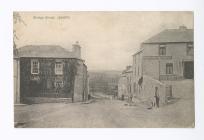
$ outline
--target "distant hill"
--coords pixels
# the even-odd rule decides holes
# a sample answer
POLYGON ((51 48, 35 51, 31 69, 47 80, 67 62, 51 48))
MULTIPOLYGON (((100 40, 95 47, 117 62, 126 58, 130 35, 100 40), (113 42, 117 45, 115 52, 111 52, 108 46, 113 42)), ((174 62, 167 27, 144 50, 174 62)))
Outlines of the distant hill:
POLYGON ((104 74, 112 76, 119 75, 123 72, 122 71, 112 70, 89 70, 89 73, 90 75, 95 74, 104 74))
POLYGON ((94 93, 95 92, 103 92, 105 94, 110 94, 114 95, 117 90, 118 81, 121 73, 121 71, 107 70, 108 71, 104 70, 96 71, 97 70, 92 70, 90 71, 89 72, 89 82, 90 92, 94 93))

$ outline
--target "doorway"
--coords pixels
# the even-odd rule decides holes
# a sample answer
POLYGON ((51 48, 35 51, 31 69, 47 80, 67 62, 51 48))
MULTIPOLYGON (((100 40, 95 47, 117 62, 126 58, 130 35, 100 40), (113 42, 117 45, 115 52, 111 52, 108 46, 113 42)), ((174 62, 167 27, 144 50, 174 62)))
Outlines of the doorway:
POLYGON ((172 90, 172 85, 167 85, 166 88, 166 96, 168 100, 172 98, 173 97, 172 90))
POLYGON ((187 79, 193 79, 194 77, 194 65, 193 61, 188 61, 184 62, 184 78, 187 79))

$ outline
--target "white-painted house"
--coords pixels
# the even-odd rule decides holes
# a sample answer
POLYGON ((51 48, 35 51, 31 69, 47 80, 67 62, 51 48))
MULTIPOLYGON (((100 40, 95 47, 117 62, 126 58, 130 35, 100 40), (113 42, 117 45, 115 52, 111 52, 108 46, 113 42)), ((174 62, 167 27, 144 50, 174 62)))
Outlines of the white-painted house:
POLYGON ((118 96, 120 99, 123 95, 125 98, 129 98, 127 97, 131 96, 132 92, 132 66, 127 66, 126 68, 122 73, 119 79, 118 84, 118 96))

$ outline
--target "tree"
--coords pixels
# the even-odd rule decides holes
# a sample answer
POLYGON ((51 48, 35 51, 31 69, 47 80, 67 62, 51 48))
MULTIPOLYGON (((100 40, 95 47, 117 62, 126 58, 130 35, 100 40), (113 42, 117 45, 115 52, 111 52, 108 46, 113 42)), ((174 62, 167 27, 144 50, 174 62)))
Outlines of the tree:
MULTIPOLYGON (((13 15, 13 25, 20 24, 24 24, 22 25, 26 26, 26 24, 20 15, 19 12, 14 12, 13 15)), ((13 47, 14 55, 17 55, 18 51, 17 53, 16 40, 20 40, 19 39, 18 37, 15 29, 13 29, 13 47)))

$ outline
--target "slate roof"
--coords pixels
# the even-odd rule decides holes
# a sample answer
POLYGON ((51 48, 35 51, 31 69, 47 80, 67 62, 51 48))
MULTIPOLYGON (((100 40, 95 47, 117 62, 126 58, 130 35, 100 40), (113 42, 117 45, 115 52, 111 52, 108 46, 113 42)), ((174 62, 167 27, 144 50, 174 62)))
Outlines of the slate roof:
POLYGON ((143 42, 144 43, 148 44, 149 43, 170 43, 187 42, 194 42, 194 40, 193 29, 167 29, 159 33, 154 36, 143 42))
POLYGON ((40 57, 44 58, 42 57, 51 58, 76 58, 74 54, 74 53, 71 52, 60 46, 56 45, 28 45, 23 47, 22 47, 18 49, 18 53, 19 57, 40 57))

